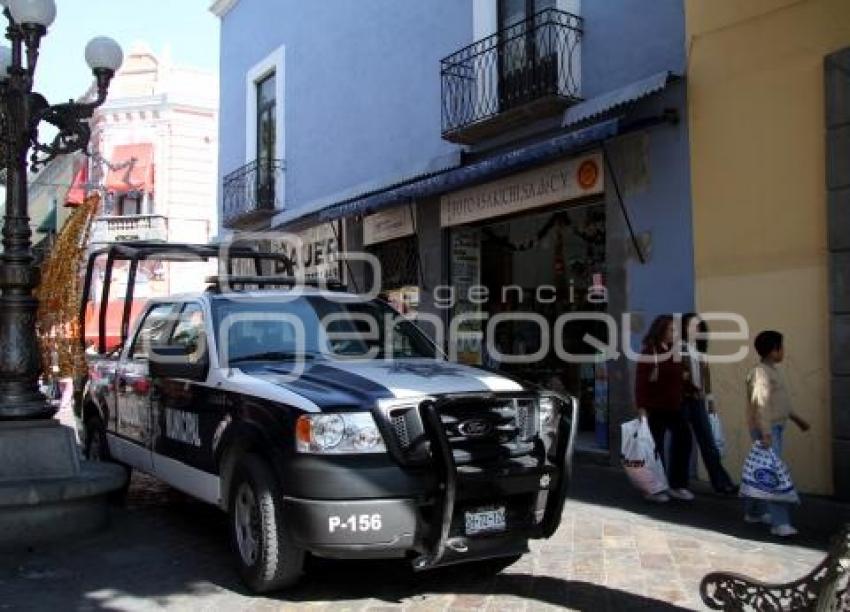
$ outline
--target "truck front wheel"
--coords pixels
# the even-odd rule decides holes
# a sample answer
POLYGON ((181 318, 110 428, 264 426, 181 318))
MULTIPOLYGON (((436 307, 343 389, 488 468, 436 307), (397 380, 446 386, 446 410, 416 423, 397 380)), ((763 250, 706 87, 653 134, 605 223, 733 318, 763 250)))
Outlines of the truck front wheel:
POLYGON ((236 464, 230 486, 229 511, 232 541, 241 576, 246 585, 255 592, 262 593, 286 588, 295 584, 301 576, 304 562, 304 551, 295 546, 288 534, 282 516, 282 495, 276 479, 263 460, 254 455, 247 455, 236 464))

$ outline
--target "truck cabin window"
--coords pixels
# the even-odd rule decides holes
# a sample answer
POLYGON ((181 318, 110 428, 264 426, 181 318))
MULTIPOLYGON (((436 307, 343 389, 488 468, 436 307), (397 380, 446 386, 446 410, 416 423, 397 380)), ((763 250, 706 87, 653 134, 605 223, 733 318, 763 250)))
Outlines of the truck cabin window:
POLYGON ((313 359, 320 357, 339 358, 433 358, 437 355, 434 346, 414 324, 382 302, 337 301, 318 296, 306 296, 278 302, 267 300, 257 302, 219 298, 214 303, 217 340, 223 363, 237 364, 255 361, 313 359))
POLYGON ((200 358, 206 353, 206 336, 203 313, 200 305, 196 303, 189 303, 183 308, 168 344, 172 346, 183 346, 186 350, 186 354, 191 356, 195 361, 200 358))
POLYGON ((167 303, 153 306, 147 313, 134 342, 131 352, 131 359, 150 359, 150 345, 164 344, 174 321, 172 314, 175 304, 167 303))

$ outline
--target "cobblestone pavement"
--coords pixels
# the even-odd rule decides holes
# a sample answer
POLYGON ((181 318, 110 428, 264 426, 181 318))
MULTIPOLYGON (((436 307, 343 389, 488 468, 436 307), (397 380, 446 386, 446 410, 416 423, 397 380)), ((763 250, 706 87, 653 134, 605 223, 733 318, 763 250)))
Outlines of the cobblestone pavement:
POLYGON ((738 501, 701 496, 694 505, 658 509, 641 501, 626 504, 635 497, 628 491, 617 498, 627 485, 616 470, 581 468, 575 498, 568 503, 562 528, 550 541, 534 543, 532 553, 499 575, 489 576, 476 566, 462 566, 416 575, 402 562, 336 562, 313 560, 303 584, 293 591, 273 597, 250 597, 236 580, 227 544, 224 517, 217 511, 147 479, 135 476, 127 508, 115 510, 111 527, 103 533, 59 547, 0 557, 0 610, 276 610, 300 608, 346 610, 401 608, 405 610, 530 610, 564 608, 580 610, 699 609, 698 584, 703 575, 713 569, 732 570, 775 582, 806 574, 822 558, 822 541, 789 545, 769 540, 761 529, 741 526, 738 501), (686 524, 708 521, 714 529, 686 524))

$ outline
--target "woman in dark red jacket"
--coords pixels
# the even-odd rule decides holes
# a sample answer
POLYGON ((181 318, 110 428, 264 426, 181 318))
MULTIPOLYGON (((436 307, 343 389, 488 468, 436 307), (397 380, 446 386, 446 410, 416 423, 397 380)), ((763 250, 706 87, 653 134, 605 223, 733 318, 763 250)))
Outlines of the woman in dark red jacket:
POLYGON ((677 353, 678 326, 671 315, 661 315, 654 320, 643 342, 642 357, 636 369, 636 403, 640 415, 647 418, 658 451, 664 459, 670 487, 667 493, 661 493, 648 497, 653 501, 664 502, 669 501, 668 495, 677 499, 691 501, 694 497, 688 488, 691 450, 691 431, 682 409, 684 387, 683 364, 677 353), (672 437, 669 462, 665 456, 665 437, 668 431, 672 437))

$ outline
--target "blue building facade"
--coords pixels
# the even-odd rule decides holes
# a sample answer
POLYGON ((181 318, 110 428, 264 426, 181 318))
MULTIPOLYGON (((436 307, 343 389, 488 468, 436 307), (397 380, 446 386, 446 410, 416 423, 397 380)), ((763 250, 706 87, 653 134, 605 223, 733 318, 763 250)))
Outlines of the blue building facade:
MULTIPOLYGON (((226 230, 292 231, 304 236, 306 246, 297 255, 305 272, 339 275, 360 289, 376 279, 358 262, 341 263, 337 253, 367 251, 382 263, 384 296, 422 317, 444 320, 472 313, 458 337, 443 342, 454 358, 508 370, 581 395, 584 427, 597 433, 599 447, 616 441, 617 424, 631 411, 631 376, 627 359, 563 367, 556 351, 550 349, 542 364, 526 370, 492 356, 484 339, 490 334, 500 356, 539 349, 540 334, 513 323, 487 329, 487 321, 500 314, 528 309, 550 322, 563 313, 588 310, 630 320, 631 329, 614 331, 635 348, 650 319, 659 313, 691 311, 695 305, 685 78, 685 20, 682 0, 584 0, 326 0, 322 2, 243 0, 217 0, 211 9, 221 18, 221 216, 226 230), (484 287, 489 299, 470 298, 469 287, 484 287), (604 301, 587 297, 602 287, 604 301)), ((591 351, 580 339, 593 325, 567 332, 560 328, 560 342, 577 354, 591 351)))
POLYGON ((282 121, 278 128, 281 146, 276 155, 285 160, 285 192, 277 207, 290 212, 353 189, 420 173, 433 160, 458 148, 441 139, 439 59, 472 39, 472 20, 469 3, 452 0, 387 2, 332 0, 324 2, 239 0, 221 18, 221 88, 222 118, 221 171, 223 176, 256 159, 250 143, 246 144, 246 117, 255 111, 247 108, 252 77, 274 69, 277 73, 282 121))

